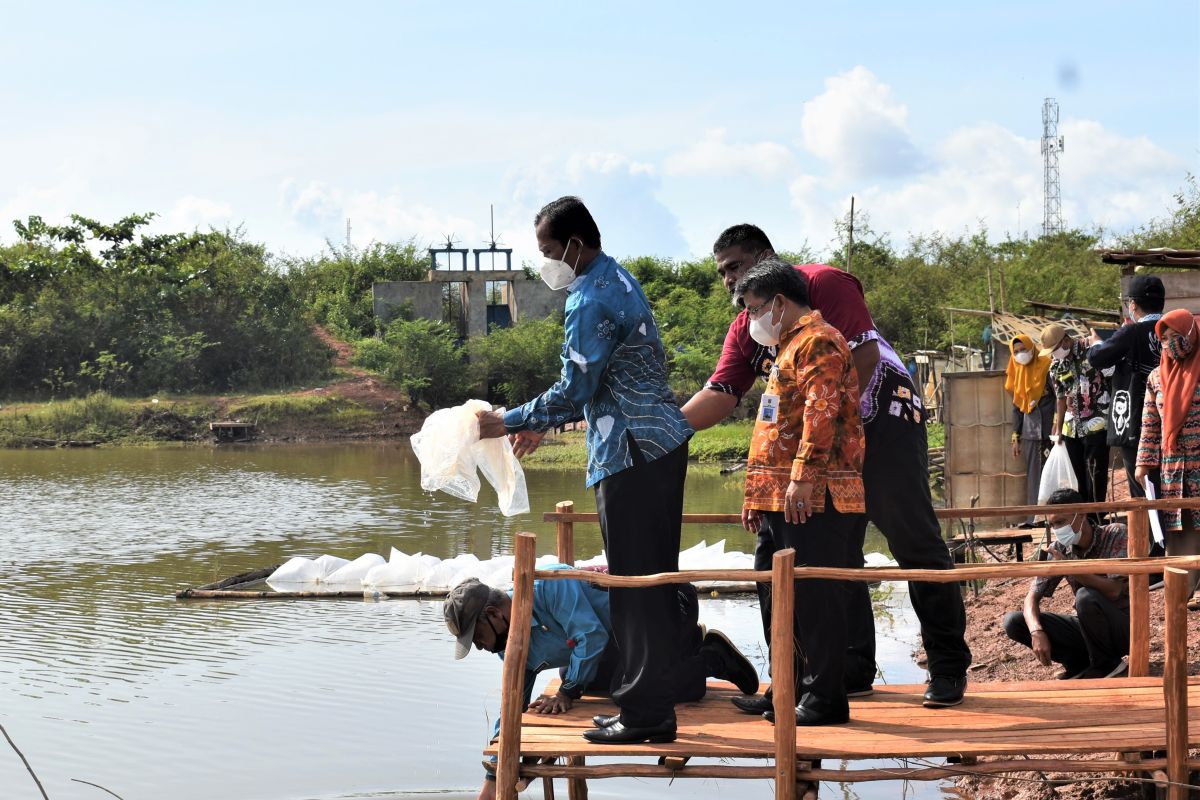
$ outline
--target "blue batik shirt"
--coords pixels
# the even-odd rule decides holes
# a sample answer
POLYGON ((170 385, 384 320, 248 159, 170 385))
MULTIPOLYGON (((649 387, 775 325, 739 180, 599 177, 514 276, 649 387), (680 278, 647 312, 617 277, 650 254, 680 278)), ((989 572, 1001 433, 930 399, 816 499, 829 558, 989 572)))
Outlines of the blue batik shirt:
MULTIPOLYGON (((523 709, 530 704, 535 676, 544 669, 566 667, 567 671, 562 684, 563 693, 577 699, 584 689, 596 676, 602 655, 612 635, 609 595, 606 590, 579 580, 539 580, 534 583, 530 639, 525 671, 523 709)), ((553 564, 539 569, 570 569, 566 564, 553 564)), ((493 729, 493 739, 499 734, 500 722, 498 717, 493 729)), ((503 660, 504 654, 502 650, 498 655, 503 660)))
POLYGON ((631 435, 648 463, 675 450, 693 434, 668 386, 664 350, 648 302, 638 282, 612 258, 601 252, 568 288, 569 295, 565 305, 565 339, 561 356, 563 366, 559 380, 539 397, 504 414, 504 423, 511 434, 525 429, 540 432, 583 418, 587 420, 588 486, 633 465, 627 434, 631 435))

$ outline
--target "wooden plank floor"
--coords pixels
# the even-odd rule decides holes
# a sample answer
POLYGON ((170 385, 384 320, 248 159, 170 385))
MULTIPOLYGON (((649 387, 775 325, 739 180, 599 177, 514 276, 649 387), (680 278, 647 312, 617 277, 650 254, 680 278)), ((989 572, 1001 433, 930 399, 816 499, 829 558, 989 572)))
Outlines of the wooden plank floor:
MULTIPOLYGON (((1160 678, 972 684, 962 705, 946 709, 926 709, 920 704, 925 685, 877 686, 873 697, 851 699, 851 721, 843 725, 798 729, 798 756, 848 759, 982 755, 1020 755, 1133 751, 1165 748, 1164 703, 1160 678)), ((523 714, 521 753, 528 756, 652 756, 675 755, 751 758, 770 758, 773 754, 773 726, 761 718, 740 713, 728 700, 737 693, 729 684, 712 682, 703 702, 677 705, 678 739, 673 744, 595 745, 582 738, 594 715, 616 712, 609 699, 584 697, 567 714, 555 715, 523 714)), ((1200 678, 1193 678, 1189 687, 1190 745, 1200 745, 1200 678)), ((558 683, 553 681, 547 691, 554 692, 558 683)), ((495 743, 485 753, 495 755, 495 743)))

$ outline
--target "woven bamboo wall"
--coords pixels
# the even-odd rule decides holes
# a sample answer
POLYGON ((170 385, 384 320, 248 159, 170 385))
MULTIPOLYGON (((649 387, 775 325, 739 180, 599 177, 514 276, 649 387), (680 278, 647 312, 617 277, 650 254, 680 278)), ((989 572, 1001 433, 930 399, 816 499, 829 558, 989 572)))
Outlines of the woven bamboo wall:
MULTIPOLYGON (((977 506, 1023 505, 1026 499, 1024 462, 1011 454, 1011 401, 1004 389, 1004 374, 1000 371, 944 374, 946 443, 946 505, 954 507, 970 507, 974 496, 978 495, 977 506)), ((1015 524, 1019 518, 996 520, 1000 524, 1015 524)))

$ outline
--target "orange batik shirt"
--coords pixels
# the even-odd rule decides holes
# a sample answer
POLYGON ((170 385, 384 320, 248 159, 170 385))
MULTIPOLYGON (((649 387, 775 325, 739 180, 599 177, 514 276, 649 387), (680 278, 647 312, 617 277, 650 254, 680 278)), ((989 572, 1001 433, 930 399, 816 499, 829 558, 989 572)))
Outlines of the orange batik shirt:
POLYGON ((839 332, 825 321, 818 310, 801 317, 791 329, 783 334, 757 415, 746 469, 745 507, 763 511, 783 511, 785 495, 790 481, 813 483, 812 511, 824 512, 827 488, 837 510, 844 513, 865 513, 864 492, 861 475, 865 443, 859 410, 857 378, 848 346, 839 332))

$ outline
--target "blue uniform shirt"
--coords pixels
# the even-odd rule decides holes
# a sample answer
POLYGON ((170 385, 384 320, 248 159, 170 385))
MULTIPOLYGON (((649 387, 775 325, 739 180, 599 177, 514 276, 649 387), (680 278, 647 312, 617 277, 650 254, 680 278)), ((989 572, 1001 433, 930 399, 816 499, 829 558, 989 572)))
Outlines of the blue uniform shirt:
POLYGON ((583 418, 587 420, 588 487, 634 464, 626 435, 630 433, 647 462, 656 460, 684 444, 693 433, 668 386, 664 350, 647 300, 638 282, 612 258, 601 252, 571 284, 565 307, 565 340, 561 356, 563 366, 559 380, 539 397, 504 414, 504 423, 511 434, 525 429, 540 432, 583 418))
MULTIPOLYGON (((522 708, 527 708, 531 700, 534 681, 538 672, 550 668, 567 667, 567 674, 562 684, 563 692, 576 697, 596 676, 602 654, 611 637, 612 630, 608 591, 579 580, 534 581, 531 632, 524 681, 524 698, 522 708)), ((555 564, 540 569, 570 569, 567 565, 555 564)), ((493 730, 493 739, 499 734, 500 722, 498 717, 493 730)), ((503 660, 504 654, 502 650, 498 655, 503 660)))

